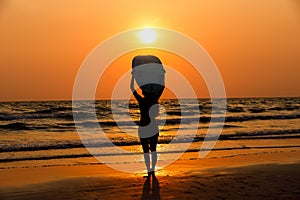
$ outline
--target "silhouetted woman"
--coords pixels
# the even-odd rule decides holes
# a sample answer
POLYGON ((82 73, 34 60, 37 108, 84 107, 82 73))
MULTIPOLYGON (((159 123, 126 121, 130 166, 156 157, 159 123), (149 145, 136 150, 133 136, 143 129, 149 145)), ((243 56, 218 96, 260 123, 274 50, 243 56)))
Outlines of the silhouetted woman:
MULTIPOLYGON (((134 82, 135 74, 133 71, 132 75, 130 87, 132 91, 134 96, 138 102, 140 111, 140 120, 138 124, 139 128, 138 129, 138 135, 139 135, 144 154, 145 163, 148 171, 148 175, 154 175, 155 168, 157 161, 157 156, 156 147, 158 142, 159 130, 157 122, 155 118, 158 116, 159 110, 158 101, 164 89, 164 85, 149 84, 141 85, 141 91, 142 89, 143 98, 134 88, 134 82), (151 151, 152 164, 150 168, 150 155, 149 150, 151 151), (151 91, 151 87, 156 88, 151 91)), ((138 56, 133 59, 132 64, 133 68, 139 66, 151 68, 151 66, 145 66, 144 64, 154 63, 158 64, 162 66, 161 62, 157 57, 153 56, 138 56)), ((155 71, 155 68, 152 69, 155 71)))

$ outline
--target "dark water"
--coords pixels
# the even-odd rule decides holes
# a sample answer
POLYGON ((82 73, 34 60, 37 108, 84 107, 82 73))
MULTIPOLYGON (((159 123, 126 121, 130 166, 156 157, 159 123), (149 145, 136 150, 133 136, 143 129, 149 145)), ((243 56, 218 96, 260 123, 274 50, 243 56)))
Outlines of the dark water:
MULTIPOLYGON (((89 158, 82 163, 91 163, 92 156, 86 151, 76 131, 73 118, 72 101, 45 101, 41 102, 0 102, 0 167, 4 168, 13 167, 18 167, 36 165, 67 164, 80 164, 84 158, 89 158)), ((226 121, 219 139, 222 145, 216 146, 215 151, 224 151, 248 149, 283 148, 300 147, 300 98, 242 98, 240 99, 227 99, 227 108, 226 121)), ((199 99, 197 104, 193 101, 187 99, 181 101, 180 106, 178 100, 161 100, 160 115, 157 119, 160 125, 160 132, 159 145, 166 145, 174 138, 180 125, 185 133, 175 142, 182 143, 190 139, 191 125, 198 125, 198 131, 188 152, 199 152, 199 143, 203 142, 211 118, 217 122, 220 116, 211 114, 211 103, 209 99, 199 99), (183 120, 187 124, 182 124, 183 120)), ((137 127, 131 123, 138 120, 139 112, 136 102, 120 101, 115 101, 118 109, 118 116, 116 120, 112 114, 110 101, 96 101, 95 108, 98 120, 90 120, 83 117, 87 114, 85 110, 86 102, 82 102, 81 107, 75 112, 82 112, 82 118, 77 124, 78 128, 96 131, 98 123, 107 136, 115 145, 123 147, 130 153, 140 153, 139 138, 126 133, 135 133, 137 127)), ((103 141, 91 140, 90 147, 98 148, 106 145, 103 141)))

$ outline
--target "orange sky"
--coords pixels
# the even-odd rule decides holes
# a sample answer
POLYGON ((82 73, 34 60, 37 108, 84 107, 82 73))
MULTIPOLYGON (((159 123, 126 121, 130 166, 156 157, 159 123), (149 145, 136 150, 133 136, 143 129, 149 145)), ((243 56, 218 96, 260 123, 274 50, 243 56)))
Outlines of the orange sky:
MULTIPOLYGON (((44 100, 71 99, 73 84, 77 71, 84 59, 92 49, 102 41, 113 35, 125 30, 150 26, 174 29, 193 38, 205 48, 218 66, 224 81, 228 97, 271 96, 300 96, 299 76, 300 72, 300 0, 254 0, 166 1, 123 1, 45 0, 0 0, 0 101, 29 100, 44 100)), ((174 55, 160 54, 163 61, 174 68, 190 69, 189 64, 174 55)), ((109 70, 116 71, 119 62, 130 69, 130 60, 135 53, 125 55, 111 65, 109 70)), ((205 84, 199 76, 199 83, 194 88, 199 97, 208 97, 205 84)), ((98 88, 106 88, 107 82, 115 78, 107 72, 98 88)), ((186 73, 188 79, 196 82, 198 78, 189 70, 186 73)), ((97 98, 106 98, 110 93, 109 88, 106 93, 96 94, 97 98)))

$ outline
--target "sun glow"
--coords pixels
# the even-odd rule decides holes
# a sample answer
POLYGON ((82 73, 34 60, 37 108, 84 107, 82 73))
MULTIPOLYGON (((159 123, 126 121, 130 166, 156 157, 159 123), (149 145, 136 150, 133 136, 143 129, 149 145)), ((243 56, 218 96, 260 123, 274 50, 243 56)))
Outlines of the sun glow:
POLYGON ((146 28, 144 29, 139 32, 139 36, 142 42, 145 43, 151 43, 155 41, 156 37, 156 33, 153 29, 149 28, 146 28))

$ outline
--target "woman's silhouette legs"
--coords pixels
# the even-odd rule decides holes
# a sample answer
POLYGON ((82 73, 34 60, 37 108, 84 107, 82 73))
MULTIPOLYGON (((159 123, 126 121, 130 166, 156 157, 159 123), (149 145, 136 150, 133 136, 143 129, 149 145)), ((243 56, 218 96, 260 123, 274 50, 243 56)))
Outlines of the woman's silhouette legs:
POLYGON ((155 168, 157 161, 157 155, 156 148, 158 141, 158 134, 155 135, 149 138, 141 138, 141 142, 144 154, 144 158, 148 173, 150 174, 151 173, 153 174, 155 170, 155 168), (151 169, 150 166, 150 149, 151 151, 151 159, 152 163, 151 164, 151 169))
POLYGON ((157 153, 158 152, 155 151, 151 152, 152 164, 151 172, 154 172, 155 171, 155 167, 157 162, 157 153))
POLYGON ((150 157, 149 153, 144 153, 144 158, 147 169, 148 173, 149 172, 151 171, 150 166, 150 157))

